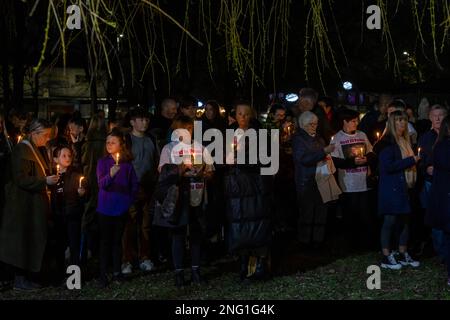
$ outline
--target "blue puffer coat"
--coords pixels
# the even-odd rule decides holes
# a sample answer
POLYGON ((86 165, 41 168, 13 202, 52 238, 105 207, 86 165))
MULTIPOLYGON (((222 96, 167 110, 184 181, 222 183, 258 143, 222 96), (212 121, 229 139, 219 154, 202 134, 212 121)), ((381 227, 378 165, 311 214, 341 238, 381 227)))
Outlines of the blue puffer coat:
POLYGON ((373 148, 378 155, 379 165, 378 207, 378 211, 380 215, 390 215, 409 214, 411 210, 410 200, 408 192, 408 188, 404 171, 409 168, 415 165, 415 161, 414 157, 402 158, 400 147, 394 142, 384 139, 373 148))

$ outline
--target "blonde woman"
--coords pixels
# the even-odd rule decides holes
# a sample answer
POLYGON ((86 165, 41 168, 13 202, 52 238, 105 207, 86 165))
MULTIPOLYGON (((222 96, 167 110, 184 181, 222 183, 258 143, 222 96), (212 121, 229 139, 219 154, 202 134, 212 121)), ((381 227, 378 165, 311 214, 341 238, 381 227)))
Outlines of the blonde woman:
POLYGON ((407 245, 409 238, 409 229, 408 222, 411 211, 410 193, 416 182, 416 165, 420 157, 414 153, 412 149, 408 131, 408 116, 402 111, 394 111, 389 116, 385 133, 380 141, 375 147, 375 151, 379 158, 379 174, 378 201, 378 209, 379 213, 384 219, 381 231, 381 241, 383 257, 381 267, 394 270, 398 270, 405 266, 419 267, 419 262, 413 260, 407 251, 407 245), (398 238, 399 254, 397 257, 391 250, 392 240, 398 238))

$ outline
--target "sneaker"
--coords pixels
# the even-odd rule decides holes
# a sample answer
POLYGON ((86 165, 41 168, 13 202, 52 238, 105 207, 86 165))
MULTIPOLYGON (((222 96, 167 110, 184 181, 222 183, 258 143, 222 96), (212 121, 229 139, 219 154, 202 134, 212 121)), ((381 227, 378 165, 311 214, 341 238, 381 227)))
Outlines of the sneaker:
POLYGON ((415 268, 420 266, 420 262, 413 260, 411 256, 406 252, 404 254, 400 253, 399 257, 399 261, 401 265, 405 266, 409 266, 408 265, 415 268))
POLYGON ((393 254, 392 253, 388 256, 384 256, 383 259, 381 263, 381 267, 387 269, 396 270, 400 270, 402 267, 402 265, 396 261, 396 260, 393 254))
POLYGON ((166 257, 162 255, 159 255, 158 260, 160 264, 163 264, 167 262, 168 261, 166 257))
POLYGON ((131 274, 132 272, 132 264, 128 262, 122 265, 122 274, 131 274))
POLYGON ((154 265, 152 261, 150 260, 144 260, 140 265, 140 269, 145 272, 149 272, 153 270, 154 270, 154 265))

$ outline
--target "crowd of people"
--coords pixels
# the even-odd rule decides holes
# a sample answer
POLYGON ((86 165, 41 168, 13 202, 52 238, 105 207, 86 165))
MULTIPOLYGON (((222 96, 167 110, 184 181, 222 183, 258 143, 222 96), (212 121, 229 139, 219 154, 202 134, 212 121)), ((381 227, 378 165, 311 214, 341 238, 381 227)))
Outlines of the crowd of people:
MULTIPOLYGON (((190 284, 202 285, 208 281, 201 266, 228 253, 239 260, 239 282, 269 279, 273 262, 274 234, 285 232, 294 236, 284 239, 301 250, 319 250, 333 227, 332 219, 341 219, 347 248, 358 251, 381 251, 380 267, 396 270, 406 267, 419 268, 418 257, 429 241, 442 262, 448 264, 448 286, 450 279, 450 121, 447 108, 437 104, 432 106, 424 98, 417 109, 388 94, 383 94, 362 119, 358 111, 344 106, 336 107, 332 98, 319 96, 314 89, 303 88, 297 103, 289 108, 281 103, 272 103, 266 122, 259 121, 255 110, 248 102, 240 101, 224 114, 217 101, 207 101, 203 115, 198 117, 197 102, 193 97, 163 99, 157 115, 151 115, 143 107, 132 107, 122 119, 108 122, 103 111, 96 112, 87 123, 77 111, 68 118, 60 117, 51 121, 28 117, 16 112, 0 116, 0 256, 2 280, 10 280, 15 290, 33 290, 45 285, 64 285, 67 265, 79 265, 84 280, 94 273, 100 287, 105 288, 113 281, 119 283, 138 269, 147 272, 171 266, 177 288, 190 284), (202 130, 215 129, 225 134, 226 128, 245 133, 248 129, 279 128, 279 170, 274 176, 260 174, 264 161, 249 161, 249 143, 244 143, 246 163, 237 163, 233 148, 230 161, 215 163, 205 144, 194 142, 180 151, 189 161, 175 162, 173 154, 185 138, 178 132, 194 133, 194 121, 202 121, 202 130), (186 281, 185 268, 190 264, 190 281, 186 281)), ((234 146, 246 137, 235 135, 234 146)))

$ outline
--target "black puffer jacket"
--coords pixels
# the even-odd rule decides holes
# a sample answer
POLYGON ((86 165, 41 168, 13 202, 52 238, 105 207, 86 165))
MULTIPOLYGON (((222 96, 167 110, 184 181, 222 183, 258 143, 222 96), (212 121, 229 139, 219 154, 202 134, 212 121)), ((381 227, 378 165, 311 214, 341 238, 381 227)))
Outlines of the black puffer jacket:
MULTIPOLYGON (((238 253, 266 248, 271 244, 271 207, 273 203, 273 194, 272 190, 273 182, 273 176, 265 176, 260 173, 261 165, 233 165, 228 168, 224 178, 225 186, 226 208, 226 212, 230 227, 230 251, 234 253, 238 253)), ((248 155, 248 148, 245 153, 248 155)))

